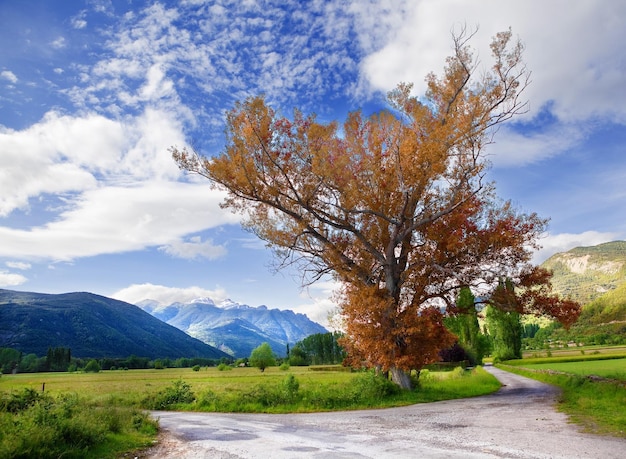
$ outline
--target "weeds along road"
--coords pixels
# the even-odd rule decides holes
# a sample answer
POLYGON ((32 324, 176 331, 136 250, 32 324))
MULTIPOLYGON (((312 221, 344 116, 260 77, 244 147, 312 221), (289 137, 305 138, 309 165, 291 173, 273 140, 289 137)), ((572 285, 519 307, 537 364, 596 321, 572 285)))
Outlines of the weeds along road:
POLYGON ((141 457, 189 459, 210 458, 273 458, 563 458, 626 458, 626 440, 580 433, 576 426, 568 424, 567 417, 553 409, 558 392, 554 387, 491 367, 486 368, 505 385, 496 394, 474 398, 415 405, 390 409, 287 415, 153 412, 163 430, 161 442, 141 457))

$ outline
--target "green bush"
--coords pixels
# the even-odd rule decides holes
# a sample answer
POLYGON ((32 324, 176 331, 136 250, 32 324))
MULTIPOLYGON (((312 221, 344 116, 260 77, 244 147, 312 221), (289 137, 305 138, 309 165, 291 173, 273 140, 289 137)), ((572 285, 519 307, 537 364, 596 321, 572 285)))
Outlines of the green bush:
POLYGON ((196 372, 200 371, 200 367, 201 369, 200 365, 194 365, 192 368, 193 371, 196 372))
POLYGON ((148 409, 163 410, 169 409, 176 405, 193 403, 196 398, 189 384, 181 380, 177 380, 171 385, 153 395, 150 395, 142 401, 142 405, 148 409))
POLYGON ((91 359, 86 365, 84 368, 85 373, 86 372, 90 372, 97 373, 101 370, 101 366, 100 365, 95 359, 91 359))
POLYGON ((219 371, 227 371, 232 370, 232 368, 231 366, 226 364, 227 363, 220 363, 217 368, 218 368, 219 371))
POLYGON ((2 401, 0 413, 0 458, 93 458, 106 456, 102 453, 108 451, 108 456, 112 457, 112 452, 120 452, 132 445, 144 445, 148 437, 153 437, 157 431, 157 423, 149 418, 146 414, 129 407, 95 406, 74 394, 63 394, 57 397, 38 393, 26 388, 21 393, 0 395, 2 401), (127 443, 122 445, 114 439, 123 437, 127 443))
POLYGON ((279 368, 281 371, 285 371, 289 370, 290 366, 291 365, 287 362, 283 362, 280 366, 279 368))

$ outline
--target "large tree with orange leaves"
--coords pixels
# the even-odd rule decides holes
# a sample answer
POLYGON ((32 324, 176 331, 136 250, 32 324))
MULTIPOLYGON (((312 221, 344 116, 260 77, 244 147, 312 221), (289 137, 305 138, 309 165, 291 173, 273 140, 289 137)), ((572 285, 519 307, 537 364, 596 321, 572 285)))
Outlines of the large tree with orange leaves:
POLYGON ((282 261, 300 263, 310 282, 330 273, 343 283, 340 300, 351 360, 392 372, 392 379, 403 388, 411 387, 409 372, 437 359, 438 351, 455 340, 442 324, 443 314, 455 314, 454 300, 462 286, 486 296, 504 277, 524 287, 496 303, 523 312, 545 313, 568 323, 577 317, 578 305, 560 299, 551 293, 548 274, 530 265, 531 252, 546 223, 534 214, 522 214, 495 197, 493 185, 484 181, 488 163, 484 149, 499 125, 526 109, 519 95, 529 81, 519 42, 512 42, 510 31, 497 34, 490 47, 495 61, 491 70, 479 73, 465 33, 454 35, 454 54, 448 58, 443 77, 427 76, 428 92, 421 98, 411 95, 412 85, 401 84, 388 95, 389 109, 366 117, 359 111, 349 114, 341 129, 337 122, 323 123, 296 110, 291 120, 279 115, 259 96, 237 104, 227 117, 227 143, 223 153, 210 159, 184 149, 172 148, 173 157, 181 168, 204 176, 229 193, 223 205, 243 213, 246 226, 276 249, 282 261))

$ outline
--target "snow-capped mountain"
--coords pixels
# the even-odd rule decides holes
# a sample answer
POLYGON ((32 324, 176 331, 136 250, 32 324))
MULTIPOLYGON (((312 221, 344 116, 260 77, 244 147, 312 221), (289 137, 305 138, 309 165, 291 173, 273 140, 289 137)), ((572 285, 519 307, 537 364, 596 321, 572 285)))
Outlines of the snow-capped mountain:
POLYGON ((253 349, 264 342, 268 342, 278 356, 285 356, 287 343, 291 345, 313 334, 328 332, 324 327, 310 320, 306 315, 287 310, 270 309, 266 306, 251 307, 228 300, 217 303, 209 298, 200 298, 184 303, 178 302, 166 305, 153 300, 143 300, 136 305, 157 318, 184 331, 190 335, 235 357, 248 357, 253 349))

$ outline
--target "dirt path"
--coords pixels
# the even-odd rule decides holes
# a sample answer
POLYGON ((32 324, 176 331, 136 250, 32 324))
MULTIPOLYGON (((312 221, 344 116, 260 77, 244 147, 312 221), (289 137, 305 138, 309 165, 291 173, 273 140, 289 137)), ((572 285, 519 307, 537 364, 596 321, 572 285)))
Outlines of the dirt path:
POLYGON ((497 393, 481 397, 378 410, 284 415, 154 412, 164 430, 161 442, 143 457, 188 459, 211 458, 274 458, 556 458, 626 458, 626 440, 582 434, 553 408, 558 391, 551 386, 494 368, 487 368, 505 385, 497 393))

